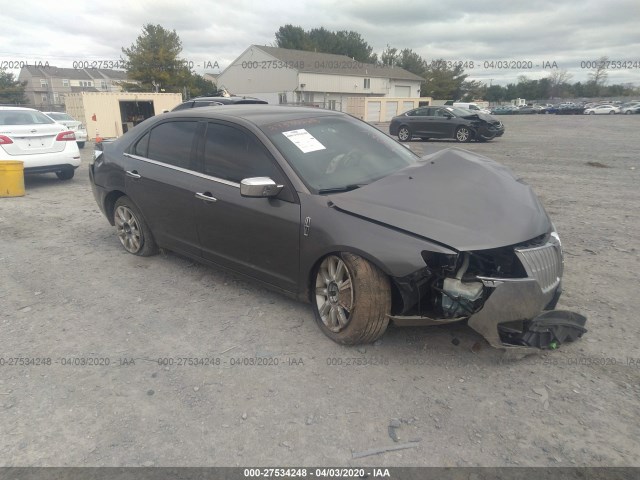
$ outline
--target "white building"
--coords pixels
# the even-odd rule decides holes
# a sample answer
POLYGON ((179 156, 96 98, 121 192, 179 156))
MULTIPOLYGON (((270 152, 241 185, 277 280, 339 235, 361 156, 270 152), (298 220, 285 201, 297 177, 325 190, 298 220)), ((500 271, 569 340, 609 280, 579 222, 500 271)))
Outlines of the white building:
POLYGON ((422 78, 401 68, 361 63, 346 56, 262 46, 252 45, 218 76, 216 81, 218 88, 223 88, 235 95, 246 95, 256 97, 267 101, 271 104, 306 104, 334 110, 347 111, 349 97, 386 97, 419 98, 422 78))

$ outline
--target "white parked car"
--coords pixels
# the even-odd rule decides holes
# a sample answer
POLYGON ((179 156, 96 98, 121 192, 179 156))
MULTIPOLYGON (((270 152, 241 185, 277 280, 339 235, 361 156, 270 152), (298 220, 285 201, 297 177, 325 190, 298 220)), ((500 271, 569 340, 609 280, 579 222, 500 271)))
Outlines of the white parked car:
POLYGON ((594 115, 595 114, 616 114, 620 113, 620 108, 612 105, 600 105, 585 109, 584 114, 594 115))
POLYGON ((491 112, 490 110, 482 108, 478 105, 476 103, 470 102, 454 102, 452 106, 454 107, 471 110, 474 113, 481 113, 490 114, 491 112))
POLYGON ((42 112, 51 118, 56 122, 66 126, 69 130, 73 131, 76 137, 76 141, 80 149, 84 148, 85 144, 87 140, 87 132, 84 126, 81 122, 76 120, 67 113, 55 112, 42 112))
POLYGON ((62 180, 67 180, 73 178, 75 170, 80 164, 80 155, 74 132, 35 109, 18 107, 0 107, 0 160, 23 161, 25 173, 42 173, 53 172, 62 180))

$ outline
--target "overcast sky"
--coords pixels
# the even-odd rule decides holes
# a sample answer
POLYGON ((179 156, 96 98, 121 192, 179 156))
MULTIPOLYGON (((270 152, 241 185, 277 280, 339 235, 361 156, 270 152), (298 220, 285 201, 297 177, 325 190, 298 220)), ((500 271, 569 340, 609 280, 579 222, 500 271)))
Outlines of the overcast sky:
POLYGON ((0 13, 0 68, 9 62, 48 63, 53 66, 72 67, 73 61, 119 60, 122 47, 129 47, 141 32, 143 24, 154 23, 177 32, 183 43, 183 57, 195 65, 195 70, 202 73, 205 65, 218 63, 221 69, 207 70, 217 74, 252 44, 274 45, 277 28, 288 23, 308 29, 322 26, 330 30, 354 30, 361 34, 379 56, 387 44, 399 49, 411 48, 428 60, 442 58, 453 61, 473 61, 475 68, 465 70, 471 78, 504 85, 523 74, 533 79, 545 77, 552 70, 541 67, 554 63, 573 74, 572 82, 587 80, 588 69, 581 68, 581 63, 608 56, 610 60, 628 62, 626 69, 609 70, 609 84, 630 82, 640 85, 640 0, 533 0, 525 2, 507 0, 475 1, 302 0, 291 2, 276 0, 257 2, 238 0, 224 2, 209 0, 195 2, 168 0, 51 1, 20 0, 3 2, 0 13), (531 62, 533 69, 495 69, 483 68, 490 61, 510 61, 531 62))

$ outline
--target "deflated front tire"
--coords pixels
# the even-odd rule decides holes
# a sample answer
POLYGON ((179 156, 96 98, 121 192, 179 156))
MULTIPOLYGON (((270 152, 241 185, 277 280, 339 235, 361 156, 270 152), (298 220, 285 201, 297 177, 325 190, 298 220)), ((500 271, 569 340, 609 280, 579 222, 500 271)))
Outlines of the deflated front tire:
POLYGON ((315 318, 320 328, 326 335, 337 343, 349 345, 372 343, 383 335, 388 325, 391 306, 391 294, 389 280, 383 272, 365 259, 349 253, 331 254, 324 258, 315 272, 315 290, 312 294, 315 318))

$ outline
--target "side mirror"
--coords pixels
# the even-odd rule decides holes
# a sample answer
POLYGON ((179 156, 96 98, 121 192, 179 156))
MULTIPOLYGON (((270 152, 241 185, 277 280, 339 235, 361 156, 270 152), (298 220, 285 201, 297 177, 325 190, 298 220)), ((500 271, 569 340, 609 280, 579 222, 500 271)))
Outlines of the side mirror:
POLYGON ((240 193, 242 197, 263 198, 274 197, 278 195, 283 188, 283 185, 277 185, 270 177, 253 177, 243 179, 240 184, 240 193))

